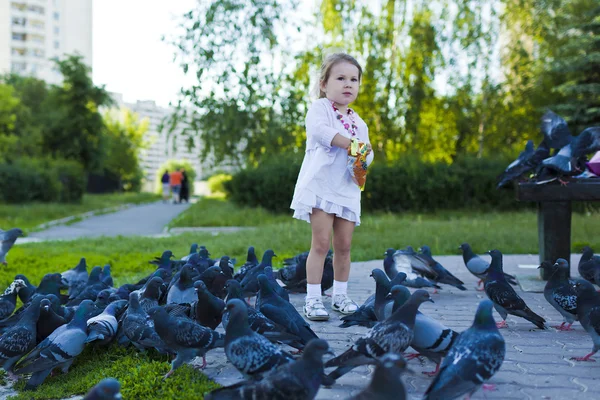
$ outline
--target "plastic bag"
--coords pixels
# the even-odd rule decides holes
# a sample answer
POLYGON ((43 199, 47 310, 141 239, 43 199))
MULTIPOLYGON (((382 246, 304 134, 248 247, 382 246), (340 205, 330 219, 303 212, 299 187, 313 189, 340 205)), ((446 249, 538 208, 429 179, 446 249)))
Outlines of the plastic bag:
POLYGON ((360 188, 363 192, 366 181, 367 173, 367 161, 368 147, 366 143, 353 139, 351 144, 348 149, 347 167, 350 173, 352 179, 360 188))

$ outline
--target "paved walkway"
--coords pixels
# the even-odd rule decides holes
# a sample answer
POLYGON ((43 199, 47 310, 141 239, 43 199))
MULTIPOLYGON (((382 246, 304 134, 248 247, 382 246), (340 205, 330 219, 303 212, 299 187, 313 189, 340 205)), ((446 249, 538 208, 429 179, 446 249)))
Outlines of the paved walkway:
POLYGON ((132 207, 112 213, 90 217, 82 221, 67 225, 55 226, 46 230, 31 233, 25 240, 19 239, 19 242, 44 240, 58 239, 63 240, 71 240, 83 237, 117 236, 121 235, 126 236, 140 235, 149 236, 162 234, 165 226, 174 218, 189 207, 190 203, 178 204, 164 203, 161 201, 132 207))
MULTIPOLYGON (((600 363, 571 361, 569 357, 586 355, 592 349, 592 342, 588 334, 584 332, 580 324, 576 323, 572 332, 559 332, 553 329, 539 331, 528 321, 510 315, 507 320, 510 328, 501 330, 506 342, 507 352, 503 367, 489 382, 498 385, 495 392, 477 392, 472 399, 600 399, 600 363)), ((435 304, 425 303, 420 310, 459 332, 471 325, 477 305, 486 295, 475 290, 477 280, 466 270, 460 256, 435 257, 450 271, 464 281, 468 290, 463 292, 443 284, 444 290, 433 296, 435 304)), ((333 313, 329 322, 310 323, 317 334, 328 341, 337 355, 346 350, 353 342, 368 330, 362 327, 339 328, 339 314, 333 313)), ((370 382, 371 367, 360 367, 341 378, 331 389, 321 388, 316 399, 345 399, 363 389, 370 382)), ((367 262, 353 263, 348 293, 358 302, 362 302, 374 291, 374 284, 369 275, 372 268, 382 268, 382 260, 367 262)), ((222 352, 212 351, 207 356, 208 366, 204 373, 224 386, 239 381, 241 376, 225 359, 222 352)), ((420 399, 432 380, 420 372, 434 370, 434 364, 428 361, 409 360, 409 367, 416 372, 411 375, 406 375, 404 380, 410 399, 420 399)), ((548 321, 548 326, 562 323, 562 316, 549 305, 540 293, 524 292, 518 287, 517 290, 532 310, 541 315, 548 321)), ((537 255, 508 255, 504 261, 506 272, 516 273, 521 277, 537 275, 537 270, 519 268, 518 265, 534 265, 538 263, 537 255)), ((291 301, 300 311, 303 300, 303 295, 291 295, 291 301)), ((573 255, 573 265, 577 265, 579 255, 573 255)), ((578 276, 576 268, 572 268, 572 276, 578 276)))

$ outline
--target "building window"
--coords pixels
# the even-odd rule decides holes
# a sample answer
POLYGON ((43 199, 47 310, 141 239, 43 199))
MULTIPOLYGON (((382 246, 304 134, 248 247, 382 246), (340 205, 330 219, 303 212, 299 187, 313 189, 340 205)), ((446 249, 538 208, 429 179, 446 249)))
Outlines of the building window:
POLYGON ((60 16, 58 12, 54 12, 54 13, 53 15, 55 20, 59 20, 60 18, 60 16))
POLYGON ((35 28, 40 30, 44 30, 45 24, 44 26, 44 22, 36 20, 30 20, 29 23, 31 26, 35 28))
POLYGON ((26 53, 26 49, 24 48, 12 48, 11 50, 11 54, 15 56, 25 56, 26 53))
POLYGON ((14 10, 25 11, 27 7, 26 4, 22 3, 18 3, 14 2, 11 4, 11 8, 14 10))
POLYGON ((26 39, 26 34, 22 33, 14 33, 13 31, 12 35, 12 39, 14 40, 21 41, 25 41, 26 39))
POLYGON ((55 34, 59 34, 60 30, 59 27, 55 26, 54 28, 54 32, 55 34))
POLYGON ((45 51, 42 49, 30 49, 29 54, 33 55, 35 57, 39 58, 43 58, 45 55, 45 51))
POLYGON ((38 35, 31 35, 30 39, 31 39, 32 42, 40 44, 44 44, 45 41, 44 36, 38 35))
POLYGON ((13 17, 12 20, 12 25, 19 26, 25 26, 26 24, 26 18, 22 17, 13 17))
POLYGON ((27 66, 27 63, 13 62, 11 66, 11 71, 14 72, 22 72, 26 70, 27 66))
POLYGON ((28 8, 29 11, 36 14, 43 15, 45 14, 45 10, 44 7, 39 6, 35 5, 30 5, 28 8))
POLYGON ((60 45, 58 41, 54 41, 54 47, 55 49, 59 49, 60 47, 60 45))

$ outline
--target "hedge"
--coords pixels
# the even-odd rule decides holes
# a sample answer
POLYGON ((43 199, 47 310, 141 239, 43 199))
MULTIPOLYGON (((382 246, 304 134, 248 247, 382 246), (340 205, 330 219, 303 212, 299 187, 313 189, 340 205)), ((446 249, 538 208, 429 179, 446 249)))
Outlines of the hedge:
MULTIPOLYGON (((496 190, 496 178, 511 160, 476 159, 468 157, 462 158, 449 165, 445 163, 426 163, 414 157, 407 156, 395 164, 385 165, 375 162, 370 170, 362 200, 363 209, 399 212, 471 209, 486 210, 512 210, 533 207, 535 204, 516 202, 513 188, 496 190)), ((276 212, 288 212, 301 162, 296 156, 291 156, 269 161, 255 168, 245 169, 234 175, 232 180, 224 183, 229 198, 237 204, 248 206, 260 206, 276 212)))
POLYGON ((19 203, 32 201, 49 202, 80 202, 86 189, 86 179, 83 167, 75 161, 31 158, 21 158, 12 163, 0 164, 0 202, 11 203, 19 203))

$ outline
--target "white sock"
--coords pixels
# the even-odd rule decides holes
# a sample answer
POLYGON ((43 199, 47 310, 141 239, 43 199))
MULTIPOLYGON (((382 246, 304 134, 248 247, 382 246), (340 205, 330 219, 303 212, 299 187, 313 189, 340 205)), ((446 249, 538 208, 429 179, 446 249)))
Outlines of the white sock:
POLYGON ((347 293, 347 286, 348 282, 343 282, 335 280, 334 279, 333 286, 333 294, 332 296, 334 297, 339 294, 342 295, 346 295, 347 293))
POLYGON ((321 289, 321 284, 308 284, 307 282, 307 292, 306 299, 313 298, 321 298, 322 294, 321 289))

